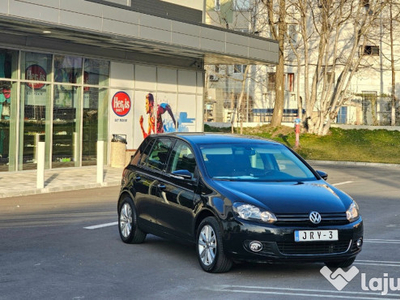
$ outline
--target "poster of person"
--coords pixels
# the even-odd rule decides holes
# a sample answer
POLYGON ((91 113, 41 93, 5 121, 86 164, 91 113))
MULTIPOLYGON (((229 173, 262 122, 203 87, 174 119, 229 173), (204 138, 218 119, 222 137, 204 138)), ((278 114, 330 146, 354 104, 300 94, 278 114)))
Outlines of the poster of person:
POLYGON ((136 114, 137 114, 135 123, 139 125, 135 130, 135 143, 136 147, 144 138, 151 134, 154 134, 168 132, 173 132, 177 131, 181 132, 194 131, 195 118, 191 116, 195 116, 196 106, 195 97, 181 99, 184 100, 193 100, 187 103, 182 102, 179 106, 177 106, 177 94, 145 92, 136 92, 135 94, 137 106, 136 114), (138 138, 138 133, 141 137, 141 139, 138 138), (137 128, 141 129, 139 133, 137 128), (182 105, 182 110, 180 109, 182 105))
POLYGON ((170 132, 176 131, 178 125, 173 112, 170 104, 166 102, 162 102, 156 105, 153 93, 147 93, 145 101, 145 110, 147 117, 147 121, 144 125, 144 117, 145 116, 141 115, 139 121, 140 127, 144 138, 153 133, 157 133, 170 132), (170 120, 164 118, 164 114, 168 114, 170 119, 170 120))

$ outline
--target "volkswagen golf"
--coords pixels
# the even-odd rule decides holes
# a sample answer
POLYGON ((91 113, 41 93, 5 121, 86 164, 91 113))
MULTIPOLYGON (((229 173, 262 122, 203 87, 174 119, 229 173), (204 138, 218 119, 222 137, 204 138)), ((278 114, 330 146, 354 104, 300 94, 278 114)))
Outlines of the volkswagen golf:
POLYGON ((327 174, 313 169, 309 164, 291 149, 277 142, 254 137, 225 134, 199 133, 168 133, 148 136, 142 143, 123 172, 118 203, 118 227, 122 242, 135 244, 144 242, 147 234, 194 243, 199 263, 202 269, 208 272, 228 272, 235 262, 321 262, 330 267, 349 267, 361 250, 363 242, 363 223, 357 203, 348 195, 327 182, 327 174))

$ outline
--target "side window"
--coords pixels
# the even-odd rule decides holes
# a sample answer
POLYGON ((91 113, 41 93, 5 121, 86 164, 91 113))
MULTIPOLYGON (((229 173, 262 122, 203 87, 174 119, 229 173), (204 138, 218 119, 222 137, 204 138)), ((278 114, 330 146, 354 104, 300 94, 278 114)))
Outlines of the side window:
POLYGON ((169 172, 173 172, 177 170, 187 170, 193 174, 194 174, 195 170, 196 164, 194 156, 190 147, 187 143, 178 140, 173 149, 170 161, 169 162, 168 170, 169 172))
POLYGON ((142 145, 143 145, 143 152, 140 157, 140 163, 139 161, 138 165, 143 166, 147 162, 147 158, 154 144, 155 139, 151 139, 146 145, 142 144, 140 147, 141 149, 142 145))
POLYGON ((162 171, 164 170, 166 165, 169 153, 170 153, 172 141, 169 139, 162 138, 157 140, 156 140, 150 152, 143 162, 143 159, 142 161, 142 165, 149 168, 154 169, 152 170, 162 171))

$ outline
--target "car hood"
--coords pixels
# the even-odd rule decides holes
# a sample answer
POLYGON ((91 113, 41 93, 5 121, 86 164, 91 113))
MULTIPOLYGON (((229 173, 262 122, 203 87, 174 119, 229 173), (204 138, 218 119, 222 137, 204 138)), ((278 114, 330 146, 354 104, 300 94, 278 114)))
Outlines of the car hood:
POLYGON ((337 189, 336 189, 324 182, 319 181, 307 182, 252 182, 230 181, 215 181, 216 185, 221 187, 220 191, 233 202, 244 202, 263 207, 275 213, 307 213, 311 211, 326 212, 343 212, 347 210, 352 201, 349 196, 337 189))

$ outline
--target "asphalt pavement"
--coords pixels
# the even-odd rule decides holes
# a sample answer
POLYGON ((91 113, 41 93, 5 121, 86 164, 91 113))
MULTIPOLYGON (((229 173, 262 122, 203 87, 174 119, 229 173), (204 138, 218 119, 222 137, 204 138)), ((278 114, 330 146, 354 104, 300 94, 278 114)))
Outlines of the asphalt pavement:
POLYGON ((0 198, 39 194, 55 192, 76 190, 100 187, 115 186, 120 185, 123 168, 104 167, 104 171, 103 182, 97 182, 97 166, 86 166, 85 167, 75 168, 64 168, 45 170, 44 179, 44 188, 37 188, 37 174, 36 170, 31 170, 16 172, 0 172, 0 198))

